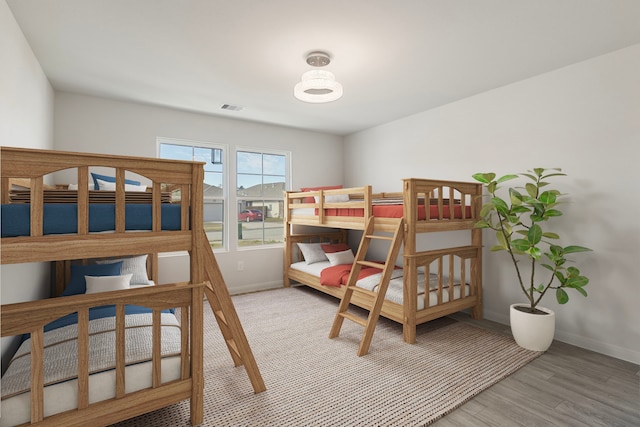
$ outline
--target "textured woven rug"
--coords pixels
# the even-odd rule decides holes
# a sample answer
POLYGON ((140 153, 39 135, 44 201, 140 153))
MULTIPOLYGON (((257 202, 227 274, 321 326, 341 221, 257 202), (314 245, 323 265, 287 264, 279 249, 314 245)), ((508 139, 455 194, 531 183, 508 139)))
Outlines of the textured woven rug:
MULTIPOLYGON (((264 393, 254 394, 243 367, 234 367, 210 308, 206 304, 204 341, 205 359, 204 426, 419 426, 428 424, 449 413, 480 392, 509 375, 541 354, 520 348, 509 337, 446 318, 419 325, 417 343, 412 346, 403 342, 401 326, 386 319, 380 319, 368 354, 362 357, 355 356, 363 327, 345 320, 339 337, 331 340, 327 338, 337 307, 336 299, 307 288, 284 288, 232 297, 267 388, 264 393)), ((189 426, 189 405, 186 401, 118 424, 122 426, 189 426)))

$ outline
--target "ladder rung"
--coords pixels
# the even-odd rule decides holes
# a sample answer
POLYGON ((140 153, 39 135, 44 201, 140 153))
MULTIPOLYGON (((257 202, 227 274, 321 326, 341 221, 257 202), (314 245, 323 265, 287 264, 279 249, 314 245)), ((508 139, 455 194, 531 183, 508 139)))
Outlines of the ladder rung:
POLYGON ((393 239, 393 237, 391 236, 379 235, 367 235, 364 237, 372 239, 376 239, 392 241, 393 239))
POLYGON ((362 260, 356 261, 356 263, 362 265, 376 268, 381 269, 385 269, 386 267, 386 265, 380 263, 362 260))
POLYGON ((351 313, 347 312, 341 312, 343 313, 339 313, 339 315, 354 322, 359 324, 364 327, 367 323, 367 319, 365 319, 361 317, 351 313))

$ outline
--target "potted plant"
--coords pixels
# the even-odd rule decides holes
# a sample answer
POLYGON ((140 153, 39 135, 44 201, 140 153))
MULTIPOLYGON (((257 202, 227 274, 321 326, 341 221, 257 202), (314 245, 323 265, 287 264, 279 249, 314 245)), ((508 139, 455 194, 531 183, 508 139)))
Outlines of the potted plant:
POLYGON ((480 214, 481 219, 476 222, 475 227, 493 229, 496 233, 497 244, 490 249, 494 251, 506 251, 514 266, 518 284, 529 303, 525 304, 513 304, 510 309, 510 319, 512 332, 517 343, 522 347, 537 351, 546 351, 553 340, 555 329, 555 312, 538 305, 547 292, 554 289, 558 304, 566 304, 569 299, 568 289, 573 289, 586 298, 587 293, 584 288, 590 280, 581 274, 578 268, 569 265, 567 255, 592 250, 582 246, 573 245, 563 246, 555 242, 561 237, 556 233, 542 229, 550 220, 563 214, 557 207, 561 192, 547 188, 549 177, 567 176, 558 169, 537 168, 526 173, 506 175, 496 179, 496 173, 477 173, 472 176, 475 180, 483 183, 489 195, 489 201, 483 204, 480 214), (508 198, 503 198, 498 195, 499 185, 505 182, 522 176, 528 180, 523 187, 508 187, 508 198), (542 275, 539 266, 549 271, 542 275))

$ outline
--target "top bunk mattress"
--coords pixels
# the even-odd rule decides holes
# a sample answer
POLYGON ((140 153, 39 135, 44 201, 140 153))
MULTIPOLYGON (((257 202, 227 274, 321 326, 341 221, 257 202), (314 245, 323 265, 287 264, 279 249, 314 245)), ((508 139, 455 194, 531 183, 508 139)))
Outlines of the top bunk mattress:
MULTIPOLYGON (((404 206, 402 202, 397 202, 391 203, 374 201, 372 204, 372 210, 373 216, 383 218, 404 218, 404 206)), ((364 217, 364 208, 326 208, 324 211, 325 216, 352 217, 364 217)), ((441 213, 438 205, 429 205, 429 219, 450 218, 450 205, 443 205, 441 213)), ((292 211, 292 215, 311 216, 318 216, 318 209, 310 208, 297 208, 292 211)), ((458 219, 463 218, 461 205, 453 205, 453 218, 458 219)), ((418 205, 418 220, 423 220, 427 219, 426 210, 424 205, 418 205)), ((465 218, 471 218, 471 206, 465 206, 466 213, 465 218)))
MULTIPOLYGON (((78 228, 77 213, 77 205, 66 203, 46 203, 43 210, 43 235, 58 234, 70 234, 77 233, 78 228)), ((0 206, 1 237, 18 237, 30 235, 30 204, 22 203, 15 204, 4 204, 0 206)), ((89 232, 106 232, 115 230, 115 204, 90 203, 89 208, 89 232)), ((125 206, 125 228, 129 231, 152 231, 152 204, 127 204, 125 206)), ((163 203, 161 207, 161 216, 162 230, 166 231, 181 230, 181 206, 177 204, 169 204, 163 203)))

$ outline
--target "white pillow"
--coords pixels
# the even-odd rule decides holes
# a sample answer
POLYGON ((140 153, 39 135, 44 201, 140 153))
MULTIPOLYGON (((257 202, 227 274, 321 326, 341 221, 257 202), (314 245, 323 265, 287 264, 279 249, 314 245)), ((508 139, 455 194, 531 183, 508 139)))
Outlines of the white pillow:
MULTIPOLYGON (((66 189, 76 191, 78 190, 78 184, 68 184, 68 188, 66 189)), ((94 185, 93 183, 89 183, 88 185, 88 189, 90 190, 94 190, 94 185)))
MULTIPOLYGON (((349 195, 347 194, 341 194, 339 195, 328 195, 324 197, 325 204, 326 203, 332 203, 349 202, 349 195)), ((318 196, 314 196, 315 202, 317 203, 319 202, 319 198, 318 196)))
POLYGON ((128 289, 132 274, 125 274, 127 275, 113 276, 85 276, 86 286, 86 294, 91 294, 95 293, 119 290, 128 289))
POLYGON ((154 284, 148 278, 146 265, 147 261, 147 254, 137 256, 118 259, 97 260, 96 264, 109 264, 123 261, 121 269, 121 274, 132 274, 131 285, 149 285, 154 284))
POLYGON ((332 266, 343 264, 353 264, 354 260, 354 255, 351 249, 345 251, 332 253, 326 253, 326 256, 332 266))
MULTIPOLYGON (((97 179, 99 189, 105 191, 116 191, 116 182, 110 182, 97 179)), ((125 191, 140 192, 145 192, 148 186, 144 185, 141 185, 125 184, 125 191)))
POLYGON ((321 243, 297 243, 302 253, 306 264, 311 264, 324 261, 327 261, 327 256, 322 248, 321 243))

